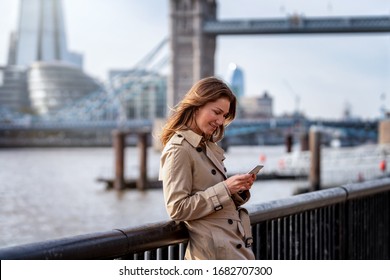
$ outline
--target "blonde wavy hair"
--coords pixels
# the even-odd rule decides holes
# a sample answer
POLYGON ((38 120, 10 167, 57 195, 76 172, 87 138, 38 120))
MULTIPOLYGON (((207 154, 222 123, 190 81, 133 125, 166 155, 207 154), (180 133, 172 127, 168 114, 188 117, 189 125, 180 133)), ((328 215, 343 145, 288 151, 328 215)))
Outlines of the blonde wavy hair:
POLYGON ((212 141, 217 142, 223 138, 225 127, 232 122, 236 114, 237 99, 229 87, 221 80, 215 77, 208 77, 198 81, 198 82, 193 85, 183 98, 172 110, 167 122, 163 128, 160 137, 163 146, 165 146, 176 131, 186 129, 193 120, 195 111, 199 108, 210 102, 213 102, 221 98, 227 98, 230 102, 229 110, 224 123, 216 129, 212 136, 212 141))

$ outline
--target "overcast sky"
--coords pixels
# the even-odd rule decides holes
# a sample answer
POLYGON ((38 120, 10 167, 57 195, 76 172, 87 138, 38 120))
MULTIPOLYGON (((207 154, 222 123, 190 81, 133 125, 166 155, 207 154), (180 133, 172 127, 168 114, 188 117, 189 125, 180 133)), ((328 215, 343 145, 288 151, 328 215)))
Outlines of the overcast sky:
MULTIPOLYGON (((318 118, 340 118, 347 103, 351 108, 352 114, 364 118, 375 118, 380 116, 380 109, 383 105, 390 110, 390 33, 381 34, 339 35, 315 35, 221 36, 217 38, 216 74, 222 78, 226 76, 229 63, 235 63, 244 71, 245 87, 245 95, 250 96, 259 95, 266 91, 274 98, 274 114, 291 113, 297 108, 308 116, 318 118)), ((84 54, 84 70, 89 74, 102 80, 106 79, 109 69, 128 69, 135 65, 169 33, 169 0, 63 0, 68 46, 69 50, 84 54)), ((390 0, 340 0, 336 1, 316 0, 311 1, 301 0, 278 1, 274 0, 218 0, 218 19, 239 18, 245 19, 254 18, 284 17, 295 14, 311 17, 320 16, 368 15, 390 15, 390 0)), ((5 65, 9 42, 9 33, 17 28, 19 0, 0 0, 0 65, 5 65)))

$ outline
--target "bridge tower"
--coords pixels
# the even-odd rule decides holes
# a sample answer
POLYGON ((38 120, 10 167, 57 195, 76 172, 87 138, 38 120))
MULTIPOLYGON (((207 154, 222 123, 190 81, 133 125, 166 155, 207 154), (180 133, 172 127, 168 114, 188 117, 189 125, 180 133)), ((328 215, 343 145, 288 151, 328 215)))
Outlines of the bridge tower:
POLYGON ((172 57, 171 68, 171 73, 168 84, 168 105, 172 107, 179 102, 184 95, 189 90, 193 83, 202 78, 209 76, 214 75, 214 57, 216 45, 216 34, 207 34, 203 32, 203 28, 204 22, 216 19, 216 0, 170 0, 170 32, 171 36, 170 45, 172 57))

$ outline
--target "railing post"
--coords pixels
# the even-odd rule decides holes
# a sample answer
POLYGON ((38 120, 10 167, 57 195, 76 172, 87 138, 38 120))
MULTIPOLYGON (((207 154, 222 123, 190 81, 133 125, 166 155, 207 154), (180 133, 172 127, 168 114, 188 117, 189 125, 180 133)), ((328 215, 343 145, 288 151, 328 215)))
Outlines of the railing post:
POLYGON ((140 162, 139 163, 139 177, 137 181, 137 189, 140 190, 145 190, 147 185, 147 133, 145 132, 140 132, 138 135, 138 140, 139 158, 140 162))
POLYGON ((310 156, 311 154, 310 163, 310 172, 309 176, 310 186, 311 190, 314 191, 320 190, 321 186, 321 132, 315 127, 314 127, 310 129, 309 140, 310 156))
POLYGON ((114 185, 114 189, 119 190, 125 189, 124 188, 125 184, 124 183, 124 163, 125 141, 125 136, 124 132, 118 130, 114 130, 112 134, 113 134, 113 142, 115 158, 115 172, 114 185))

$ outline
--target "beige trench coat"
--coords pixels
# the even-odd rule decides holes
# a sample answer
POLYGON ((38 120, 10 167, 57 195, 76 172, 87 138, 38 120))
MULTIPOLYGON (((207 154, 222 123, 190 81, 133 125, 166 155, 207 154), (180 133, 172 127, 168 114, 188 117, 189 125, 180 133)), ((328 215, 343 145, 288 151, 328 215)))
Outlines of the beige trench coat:
POLYGON ((184 221, 189 231, 189 241, 184 259, 254 259, 254 255, 251 249, 252 240, 249 216, 245 209, 238 207, 249 200, 250 196, 249 190, 239 194, 230 195, 229 191, 223 182, 226 178, 226 169, 223 164, 224 156, 224 151, 214 143, 207 141, 205 145, 201 145, 202 137, 190 130, 177 132, 169 141, 162 152, 160 166, 160 173, 159 177, 163 182, 164 197, 167 211, 171 218, 176 221, 184 221))

